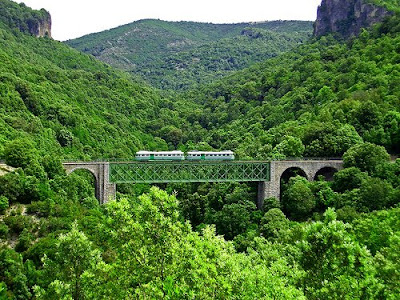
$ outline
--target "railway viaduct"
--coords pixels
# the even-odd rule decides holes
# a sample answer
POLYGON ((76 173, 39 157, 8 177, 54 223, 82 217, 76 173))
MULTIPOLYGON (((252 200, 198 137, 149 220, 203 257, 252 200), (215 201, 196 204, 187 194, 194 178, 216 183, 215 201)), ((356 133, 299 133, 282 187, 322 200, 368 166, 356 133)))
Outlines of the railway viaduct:
POLYGON ((116 192, 116 184, 121 183, 157 183, 180 182, 258 182, 258 189, 257 206, 260 210, 263 206, 264 199, 271 197, 280 198, 280 188, 281 180, 286 174, 296 173, 303 176, 311 181, 315 180, 319 175, 325 176, 328 180, 332 178, 333 173, 343 168, 343 160, 285 160, 268 162, 256 161, 242 161, 200 162, 82 162, 63 162, 67 175, 78 169, 83 169, 92 173, 95 179, 96 197, 102 205, 115 198, 116 192))

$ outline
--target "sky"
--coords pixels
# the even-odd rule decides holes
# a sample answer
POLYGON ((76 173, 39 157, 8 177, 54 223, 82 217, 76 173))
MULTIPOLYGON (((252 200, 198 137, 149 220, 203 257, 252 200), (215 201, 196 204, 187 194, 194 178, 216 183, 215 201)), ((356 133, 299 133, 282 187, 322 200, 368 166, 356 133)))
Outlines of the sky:
POLYGON ((28 6, 35 9, 43 8, 50 12, 52 19, 52 38, 62 41, 79 37, 91 33, 98 32, 143 19, 149 18, 170 21, 190 21, 220 23, 254 22, 272 20, 315 20, 318 6, 322 0, 191 0, 71 0, 12 0, 18 3, 23 2, 28 6))

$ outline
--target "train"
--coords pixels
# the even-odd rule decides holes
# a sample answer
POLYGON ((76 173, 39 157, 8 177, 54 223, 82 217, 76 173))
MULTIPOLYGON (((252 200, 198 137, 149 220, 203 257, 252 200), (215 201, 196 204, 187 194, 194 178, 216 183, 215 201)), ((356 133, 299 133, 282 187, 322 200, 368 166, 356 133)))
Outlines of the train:
POLYGON ((230 150, 218 151, 198 151, 196 150, 188 151, 185 156, 185 153, 179 150, 169 151, 146 151, 142 150, 137 152, 135 156, 136 160, 141 161, 180 161, 184 160, 195 161, 202 161, 225 160, 235 160, 234 152, 230 150))

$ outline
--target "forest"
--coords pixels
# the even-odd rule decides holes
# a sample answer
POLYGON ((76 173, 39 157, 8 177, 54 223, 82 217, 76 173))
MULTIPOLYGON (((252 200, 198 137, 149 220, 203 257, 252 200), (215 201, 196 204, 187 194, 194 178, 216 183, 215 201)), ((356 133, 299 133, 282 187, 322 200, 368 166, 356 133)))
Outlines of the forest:
MULTIPOLYGON (((400 15, 393 8, 393 15, 349 40, 332 35, 308 39, 280 54, 192 89, 160 90, 152 86, 138 74, 125 73, 48 37, 35 38, 19 26, 32 16, 41 17, 24 5, 2 0, 0 4, 0 15, 7 10, 7 22, 0 18, 0 158, 4 164, 0 164, 0 299, 399 299, 400 290, 400 152, 400 15), (257 189, 256 184, 234 183, 162 184, 157 186, 118 184, 117 200, 101 206, 94 195, 94 177, 87 172, 77 171, 67 176, 61 164, 64 160, 94 160, 133 159, 136 150, 233 150, 238 160, 275 160, 322 157, 343 158, 344 169, 334 174, 332 182, 321 178, 311 182, 300 176, 282 178, 282 199, 268 198, 260 211, 255 204, 257 189)), ((374 1, 389 8, 394 1, 374 1)))
POLYGON ((305 41, 310 37, 312 30, 312 22, 306 21, 277 21, 230 24, 220 24, 189 22, 170 22, 149 19, 135 22, 102 32, 87 35, 77 39, 66 41, 69 46, 89 54, 106 63, 135 75, 139 75, 154 87, 165 90, 182 90, 193 89, 197 86, 209 83, 236 71, 240 70, 289 50, 305 41))

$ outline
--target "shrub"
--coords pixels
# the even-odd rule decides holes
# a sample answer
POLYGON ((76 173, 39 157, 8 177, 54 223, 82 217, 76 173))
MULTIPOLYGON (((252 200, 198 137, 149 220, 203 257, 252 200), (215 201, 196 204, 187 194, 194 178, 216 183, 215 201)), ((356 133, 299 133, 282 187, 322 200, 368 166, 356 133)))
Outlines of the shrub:
POLYGON ((4 213, 7 208, 9 207, 9 203, 8 198, 4 196, 0 196, 0 213, 4 213))

